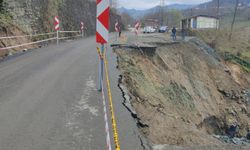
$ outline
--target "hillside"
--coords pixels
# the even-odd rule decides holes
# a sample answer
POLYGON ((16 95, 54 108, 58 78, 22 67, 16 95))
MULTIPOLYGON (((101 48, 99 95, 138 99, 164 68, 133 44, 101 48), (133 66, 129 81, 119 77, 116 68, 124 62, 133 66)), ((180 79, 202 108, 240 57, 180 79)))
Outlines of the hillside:
MULTIPOLYGON (((193 16, 198 15, 206 15, 217 16, 217 8, 218 4, 216 3, 219 1, 215 0, 212 0, 212 1, 205 3, 203 3, 194 7, 191 9, 184 10, 183 13, 185 17, 193 16)), ((222 27, 229 27, 231 23, 234 11, 235 4, 235 0, 220 0, 220 15, 221 23, 222 27)), ((240 0, 239 7, 236 17, 236 22, 240 23, 242 25, 237 27, 248 26, 250 25, 249 18, 250 20, 249 12, 250 14, 250 0, 240 0)))
MULTIPOLYGON (((204 3, 202 3, 198 5, 175 4, 170 5, 166 6, 165 7, 164 9, 166 13, 170 10, 174 10, 173 9, 181 11, 183 15, 183 17, 188 17, 196 15, 206 15, 217 16, 217 0, 212 0, 212 1, 204 3)), ((220 17, 222 20, 221 24, 226 27, 228 27, 232 21, 233 11, 235 4, 235 0, 220 0, 220 17)), ((118 9, 119 14, 120 13, 126 13, 136 19, 140 19, 146 16, 151 16, 152 19, 152 14, 158 14, 162 11, 160 6, 157 6, 152 8, 144 10, 129 9, 123 8, 124 7, 118 9)), ((236 19, 238 22, 241 22, 239 27, 246 26, 250 25, 249 21, 250 17, 249 15, 250 11, 250 0, 240 0, 239 10, 237 14, 236 19)), ((167 14, 164 16, 168 16, 167 14)), ((157 16, 156 19, 158 19, 157 16)))
MULTIPOLYGON (((157 12, 161 10, 161 7, 159 6, 157 6, 152 8, 144 10, 129 9, 122 7, 118 9, 118 12, 121 13, 126 13, 133 17, 133 18, 138 19, 148 14, 157 12)), ((163 9, 167 10, 174 9, 179 10, 183 10, 188 9, 193 7, 195 5, 179 4, 170 4, 172 5, 168 5, 163 9)))
MULTIPOLYGON (((212 0, 212 1, 201 4, 193 8, 212 8, 216 6, 217 4, 217 0, 212 0)), ((227 7, 228 8, 233 8, 231 7, 235 6, 235 0, 220 0, 220 5, 225 8, 227 7)), ((240 0, 239 3, 240 1, 240 6, 250 6, 250 0, 240 0)))

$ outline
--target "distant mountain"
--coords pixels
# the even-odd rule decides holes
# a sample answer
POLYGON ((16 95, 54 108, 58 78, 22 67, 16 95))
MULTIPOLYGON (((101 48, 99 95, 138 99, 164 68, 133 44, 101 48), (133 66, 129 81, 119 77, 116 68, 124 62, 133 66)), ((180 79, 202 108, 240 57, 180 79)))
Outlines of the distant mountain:
MULTIPOLYGON (((198 6, 193 7, 193 9, 185 10, 183 11, 186 17, 187 16, 202 15, 206 15, 217 16, 217 11, 216 11, 218 3, 217 5, 218 0, 211 0, 211 1, 197 5, 198 6)), ((220 16, 222 17, 232 15, 233 11, 234 13, 234 8, 236 1, 237 0, 220 0, 220 16)), ((246 13, 248 13, 250 8, 250 0, 239 0, 239 7, 238 16, 242 16, 242 14, 244 14, 243 17, 247 16, 246 13)), ((249 17, 249 14, 248 15, 249 17)))
POLYGON ((171 4, 173 5, 168 5, 167 8, 172 9, 182 10, 189 9, 195 6, 196 5, 179 4, 171 4))
MULTIPOLYGON (((217 6, 217 0, 212 0, 209 2, 203 3, 199 5, 198 5, 194 8, 201 8, 199 9, 209 8, 213 8, 217 6)), ((220 0, 220 6, 223 8, 233 8, 235 6, 235 2, 237 1, 233 0, 220 0)), ((250 6, 250 0, 239 0, 239 5, 243 7, 246 6, 250 6)))
MULTIPOLYGON (((180 10, 183 11, 184 15, 186 16, 201 14, 205 14, 214 16, 216 12, 215 9, 217 6, 217 0, 211 0, 211 1, 197 5, 178 4, 174 4, 166 6, 165 5, 165 10, 174 9, 180 10), (192 7, 192 11, 191 9, 192 7)), ((118 9, 119 14, 120 13, 124 13, 125 12, 129 14, 131 16, 136 19, 138 19, 141 17, 142 17, 147 14, 157 12, 155 11, 160 11, 161 7, 159 6, 157 6, 152 8, 144 10, 128 9, 123 7, 118 9)), ((222 16, 223 14, 227 14, 230 13, 228 12, 233 10, 235 4, 235 0, 220 0, 220 4, 222 16)), ((250 0, 240 0, 240 5, 242 8, 247 7, 249 8, 250 6, 250 0)))
MULTIPOLYGON (((121 13, 127 13, 134 18, 137 19, 144 16, 145 15, 149 13, 152 13, 160 10, 162 8, 159 6, 157 6, 152 8, 144 10, 129 9, 122 7, 118 9, 118 12, 121 13)), ((171 4, 173 5, 169 5, 165 6, 165 10, 173 9, 182 10, 188 9, 194 7, 195 5, 179 4, 171 4)))
POLYGON ((119 8, 118 11, 120 13, 126 13, 130 15, 131 16, 136 19, 144 15, 145 13, 146 15, 147 10, 143 10, 129 9, 122 7, 123 8, 119 8))

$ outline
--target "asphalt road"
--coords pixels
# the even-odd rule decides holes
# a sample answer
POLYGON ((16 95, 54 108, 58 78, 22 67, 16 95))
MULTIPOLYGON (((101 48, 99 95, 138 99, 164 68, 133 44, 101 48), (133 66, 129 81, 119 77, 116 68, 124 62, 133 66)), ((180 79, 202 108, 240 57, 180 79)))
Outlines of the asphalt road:
MULTIPOLYGON (((70 42, 62 43, 58 46, 54 45, 30 51, 18 56, 16 56, 0 62, 0 150, 106 150, 106 145, 105 140, 106 136, 105 131, 101 93, 97 92, 98 56, 95 48, 96 46, 94 37, 84 39, 70 42)), ((116 69, 116 57, 109 48, 108 53, 111 84, 117 121, 121 147, 122 150, 138 150, 142 149, 137 128, 133 119, 122 104, 123 99, 120 91, 117 86, 119 73, 116 69)))

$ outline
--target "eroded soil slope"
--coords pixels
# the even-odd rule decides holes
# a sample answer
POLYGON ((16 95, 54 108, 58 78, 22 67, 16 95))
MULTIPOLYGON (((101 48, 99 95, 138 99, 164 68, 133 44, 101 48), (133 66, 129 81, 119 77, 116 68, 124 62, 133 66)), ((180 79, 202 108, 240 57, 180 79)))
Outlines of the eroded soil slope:
MULTIPOLYGON (((136 112, 139 119, 142 125, 141 130, 151 143, 156 144, 169 144, 185 146, 198 145, 206 145, 223 144, 211 135, 226 135, 226 132, 230 125, 236 122, 239 126, 239 130, 237 136, 242 137, 246 135, 250 128, 250 108, 248 104, 249 98, 247 94, 250 88, 249 79, 249 74, 242 72, 230 64, 227 66, 221 61, 209 54, 205 50, 191 42, 183 42, 177 43, 167 42, 161 38, 155 38, 150 41, 148 36, 144 42, 153 42, 157 43, 158 48, 153 56, 136 49, 120 48, 115 49, 118 56, 118 63, 123 75, 122 82, 128 89, 131 103, 136 112)), ((143 43, 143 37, 139 40, 143 43)))

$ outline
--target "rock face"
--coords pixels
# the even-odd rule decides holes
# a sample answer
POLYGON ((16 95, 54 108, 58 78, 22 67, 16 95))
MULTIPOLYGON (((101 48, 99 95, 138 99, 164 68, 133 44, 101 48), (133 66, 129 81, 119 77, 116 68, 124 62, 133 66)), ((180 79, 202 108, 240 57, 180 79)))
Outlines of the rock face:
POLYGON ((53 31, 53 20, 54 16, 59 15, 62 22, 61 28, 67 30, 79 30, 79 25, 81 21, 84 21, 89 30, 88 34, 93 33, 95 25, 95 2, 87 0, 73 0, 75 1, 67 0, 18 0, 20 1, 12 0, 3 0, 7 5, 7 11, 12 17, 14 25, 15 24, 21 28, 26 32, 31 33, 37 33, 53 31))
MULTIPOLYGON (((59 16, 60 22, 60 29, 68 31, 80 31, 80 22, 84 22, 86 28, 85 35, 92 35, 95 33, 96 21, 96 0, 0 0, 0 37, 7 36, 19 35, 32 34, 36 34, 50 32, 55 32, 54 27, 54 16, 59 16)), ((17 39, 0 40, 0 47, 5 47, 20 44, 20 41, 28 41, 30 42, 39 39, 49 38, 47 37, 36 37, 36 39, 29 38, 17 39)), ((114 25, 117 20, 121 20, 121 17, 113 10, 111 10, 110 29, 112 31, 114 31, 114 25)), ((2 51, 0 54, 0 58, 6 55, 9 51, 2 51)), ((18 51, 23 49, 17 48, 12 50, 18 51)), ((25 48, 30 48, 28 47, 22 47, 25 48)))
MULTIPOLYGON (((60 19, 61 23, 61 30, 80 30, 80 22, 83 21, 87 29, 85 34, 89 35, 95 33, 96 7, 96 0, 17 0, 2 0, 6 5, 6 9, 12 18, 13 23, 23 30, 24 32, 31 33, 39 33, 50 32, 54 30, 54 19, 53 21, 54 16, 58 15, 60 19)), ((111 25, 117 18, 120 19, 120 16, 116 15, 112 10, 111 15, 111 25)), ((113 29, 113 27, 110 28, 113 29)))

